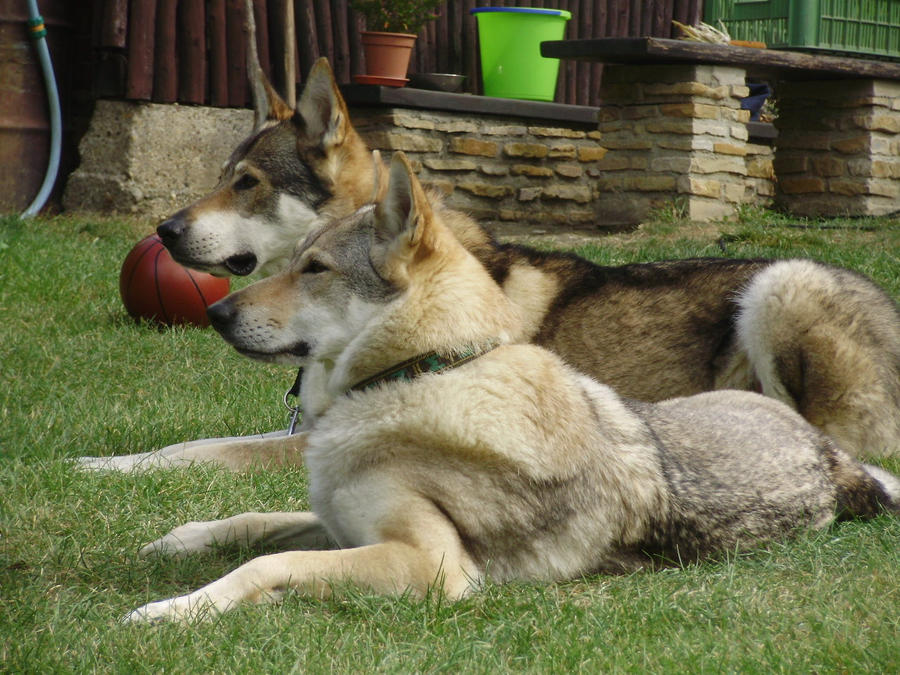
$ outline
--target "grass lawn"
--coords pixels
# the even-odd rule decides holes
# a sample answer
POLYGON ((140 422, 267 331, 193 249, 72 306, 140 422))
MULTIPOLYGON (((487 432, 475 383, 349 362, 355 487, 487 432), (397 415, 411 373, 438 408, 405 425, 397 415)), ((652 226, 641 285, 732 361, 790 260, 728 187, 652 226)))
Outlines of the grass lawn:
MULTIPOLYGON (((236 475, 212 469, 171 470, 136 476, 75 472, 66 460, 75 456, 134 453, 189 439, 273 430, 287 424, 280 396, 293 380, 291 369, 247 362, 208 329, 158 329, 129 321, 118 298, 118 269, 130 247, 153 227, 150 223, 62 218, 20 221, 0 218, 0 672, 46 673, 57 672, 461 672, 900 672, 900 521, 885 517, 866 523, 851 522, 761 551, 736 554, 722 561, 657 573, 593 577, 562 584, 488 586, 484 592, 456 604, 371 597, 361 593, 322 603, 291 595, 280 605, 245 607, 205 624, 128 626, 118 620, 135 606, 197 588, 251 557, 251 552, 219 553, 178 561, 138 558, 137 548, 187 520, 206 520, 252 510, 306 509, 306 477, 301 469, 236 475)), ((610 236, 577 251, 604 264, 701 255, 737 257, 806 256, 860 270, 900 299, 900 220, 800 221, 748 210, 732 221, 699 227, 662 214, 636 232, 610 236)), ((881 464, 900 473, 900 459, 881 464)))

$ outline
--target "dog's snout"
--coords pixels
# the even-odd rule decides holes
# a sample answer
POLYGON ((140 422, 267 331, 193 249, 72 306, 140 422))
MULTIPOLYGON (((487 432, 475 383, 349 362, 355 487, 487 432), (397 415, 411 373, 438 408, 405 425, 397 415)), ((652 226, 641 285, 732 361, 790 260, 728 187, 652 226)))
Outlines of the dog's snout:
POLYGON ((227 329, 237 314, 237 310, 234 304, 228 297, 215 303, 207 308, 207 314, 211 324, 217 331, 221 332, 227 329))
POLYGON ((157 227, 157 233, 162 240, 165 246, 169 247, 177 242, 183 233, 186 226, 184 218, 182 214, 178 213, 166 220, 157 227))

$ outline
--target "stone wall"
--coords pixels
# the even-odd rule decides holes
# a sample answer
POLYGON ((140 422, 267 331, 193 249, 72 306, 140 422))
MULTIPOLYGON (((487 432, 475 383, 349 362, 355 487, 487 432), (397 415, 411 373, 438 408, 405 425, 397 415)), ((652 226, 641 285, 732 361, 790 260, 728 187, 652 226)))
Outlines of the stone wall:
POLYGON ((492 221, 514 221, 547 225, 583 226, 599 224, 597 208, 597 182, 602 173, 601 162, 606 152, 595 125, 552 125, 531 119, 500 118, 488 115, 462 115, 458 113, 427 110, 370 108, 352 108, 351 113, 355 125, 369 145, 389 156, 391 151, 402 150, 409 156, 421 181, 444 192, 448 205, 468 212, 478 219, 492 221))

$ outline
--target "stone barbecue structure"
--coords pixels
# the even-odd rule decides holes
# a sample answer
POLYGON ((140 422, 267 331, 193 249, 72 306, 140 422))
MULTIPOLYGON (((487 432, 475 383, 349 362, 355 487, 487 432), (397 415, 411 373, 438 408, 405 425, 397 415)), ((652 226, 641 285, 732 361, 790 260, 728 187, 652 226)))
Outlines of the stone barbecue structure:
MULTIPOLYGON (((734 204, 759 202, 771 197, 777 205, 794 214, 806 216, 872 216, 900 212, 900 63, 656 38, 604 38, 542 43, 543 55, 605 63, 602 100, 616 108, 600 126, 607 147, 643 141, 644 147, 630 149, 646 153, 649 173, 662 188, 672 189, 666 170, 674 167, 680 175, 673 189, 687 194, 686 210, 693 218, 704 219, 725 215, 734 204), (747 119, 734 100, 746 95, 745 82, 752 80, 770 82, 777 106, 773 175, 765 151, 747 139, 739 124, 747 119), (660 132, 684 133, 686 141, 679 147, 655 140, 660 132)), ((623 188, 612 178, 610 189, 623 188)))

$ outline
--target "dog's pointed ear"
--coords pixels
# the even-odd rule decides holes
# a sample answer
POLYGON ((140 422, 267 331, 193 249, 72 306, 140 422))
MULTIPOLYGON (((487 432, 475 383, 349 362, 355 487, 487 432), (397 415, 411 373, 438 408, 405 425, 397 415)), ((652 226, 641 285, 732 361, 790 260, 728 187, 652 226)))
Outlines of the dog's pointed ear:
POLYGON ((322 148, 327 149, 340 145, 347 136, 350 123, 348 109, 336 82, 327 58, 321 57, 315 63, 311 69, 299 101, 297 111, 303 122, 307 136, 318 143, 322 148))
POLYGON ((376 230, 379 240, 393 242, 392 249, 398 254, 411 256, 421 247, 427 244, 429 227, 433 217, 430 203, 409 162, 404 152, 396 152, 392 157, 389 174, 389 183, 385 197, 376 208, 376 230))
POLYGON ((291 119, 294 114, 293 108, 280 97, 265 75, 260 65, 257 51, 256 28, 252 0, 245 0, 245 19, 248 42, 246 52, 246 65, 248 77, 250 84, 254 109, 254 129, 258 130, 266 120, 284 120, 291 119))

